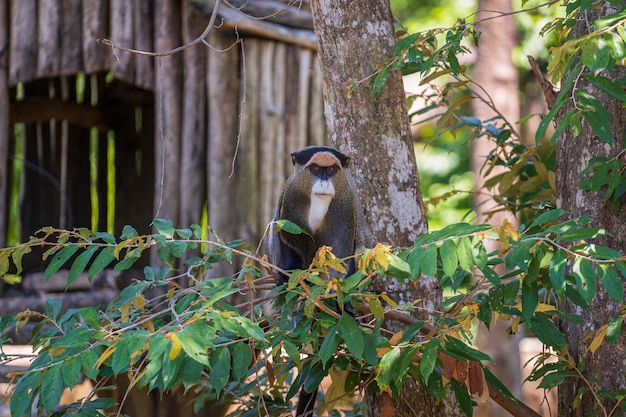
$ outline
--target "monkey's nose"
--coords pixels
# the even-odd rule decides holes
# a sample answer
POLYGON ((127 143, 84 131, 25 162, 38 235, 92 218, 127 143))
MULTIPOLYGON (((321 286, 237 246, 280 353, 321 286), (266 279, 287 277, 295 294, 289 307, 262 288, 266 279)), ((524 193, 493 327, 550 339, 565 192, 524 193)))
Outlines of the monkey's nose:
POLYGON ((334 196, 335 192, 332 182, 328 181, 317 181, 319 182, 315 183, 313 188, 312 193, 317 195, 334 196))

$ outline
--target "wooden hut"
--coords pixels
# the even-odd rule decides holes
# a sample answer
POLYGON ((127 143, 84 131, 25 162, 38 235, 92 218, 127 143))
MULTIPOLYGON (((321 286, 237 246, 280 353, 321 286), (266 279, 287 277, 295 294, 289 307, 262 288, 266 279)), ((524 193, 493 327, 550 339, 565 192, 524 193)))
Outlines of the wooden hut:
MULTIPOLYGON (((206 220, 223 240, 242 238, 256 244, 272 217, 284 179, 290 170, 290 152, 306 145, 327 143, 319 67, 317 62, 311 16, 306 1, 266 0, 218 2, 210 0, 0 0, 0 247, 26 239, 43 226, 84 227, 119 234, 126 223, 147 234, 153 218, 168 218, 181 228, 206 220)), ((41 271, 41 257, 24 257, 24 273, 41 271)), ((0 315, 10 313, 14 307, 4 291, 0 295, 0 315)), ((163 415, 156 406, 141 408, 150 415, 163 415)), ((215 273, 232 274, 234 267, 226 265, 215 273)), ((42 291, 35 284, 31 291, 42 291)))
MULTIPOLYGON (((216 0, 45 0, 0 0, 0 246, 17 239, 24 240, 42 226, 85 227, 119 233, 126 223, 146 233, 153 218, 167 218, 182 227, 201 222, 203 210, 208 214, 208 222, 223 240, 238 238, 257 241, 271 218, 282 182, 289 171, 289 152, 306 145, 327 142, 319 73, 310 12, 305 1, 267 0, 221 2, 208 36, 199 40, 213 16, 216 0), (194 45, 178 52, 171 50, 196 41, 194 45), (146 54, 129 50, 160 53, 146 54)), ((27 269, 37 269, 38 265, 26 264, 27 269)))

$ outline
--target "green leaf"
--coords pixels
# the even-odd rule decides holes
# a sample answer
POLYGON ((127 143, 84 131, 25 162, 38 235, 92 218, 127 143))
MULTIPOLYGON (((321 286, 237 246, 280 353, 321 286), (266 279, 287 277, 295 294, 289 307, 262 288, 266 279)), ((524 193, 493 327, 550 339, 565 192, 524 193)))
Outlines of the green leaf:
POLYGON ((588 304, 596 294, 597 284, 595 270, 591 261, 583 258, 576 258, 572 270, 574 276, 576 281, 578 291, 588 304))
POLYGON ((565 290, 565 269, 567 262, 567 256, 564 251, 558 250, 554 255, 550 261, 549 268, 549 276, 550 282, 555 290, 556 294, 562 296, 565 290))
POLYGON ((216 392, 220 393, 224 387, 228 384, 230 375, 231 363, 231 357, 229 349, 225 346, 214 349, 210 356, 210 382, 216 392))
POLYGON ((422 268, 422 262, 424 258, 425 251, 423 250, 421 246, 417 245, 412 248, 408 255, 407 260, 411 270, 410 275, 411 279, 415 281, 420 277, 420 273, 422 268))
POLYGON ((582 49, 581 61, 587 67, 595 74, 597 74, 603 70, 608 66, 610 58, 610 52, 605 43, 601 38, 595 37, 584 43, 582 49))
POLYGON ((183 239, 189 239, 192 237, 193 233, 191 229, 176 229, 176 233, 183 239))
POLYGON ((241 381, 245 378, 251 363, 252 363, 252 350, 250 346, 246 343, 237 343, 231 346, 231 356, 233 359, 233 376, 237 381, 241 381))
POLYGON ((45 275, 46 281, 63 266, 79 249, 79 245, 70 245, 63 248, 58 252, 54 256, 52 260, 45 270, 45 275))
POLYGON ((581 90, 576 90, 575 94, 579 101, 579 106, 584 110, 583 115, 591 127, 594 132, 602 142, 613 145, 613 136, 610 130, 611 120, 610 114, 594 96, 581 90))
POLYGON ((318 355, 325 367, 328 362, 334 355, 336 351, 340 341, 341 337, 337 325, 336 325, 327 330, 327 335, 326 335, 319 350, 318 355))
POLYGON ((190 389, 197 387, 203 372, 204 366, 198 362, 188 357, 184 357, 182 364, 180 368, 180 378, 182 382, 186 392, 190 389))
MULTIPOLYGON (((28 246, 22 246, 24 247, 19 247, 11 252, 11 257, 15 266, 16 266, 17 270, 16 274, 21 276, 22 270, 22 259, 24 255, 29 253, 33 250, 28 246)), ((4 267, 0 267, 0 276, 7 272, 8 268, 8 261, 7 264, 7 268, 3 272, 4 267)))
POLYGON ((70 286, 80 275, 85 269, 87 265, 93 256, 99 248, 98 246, 90 246, 82 253, 76 258, 71 267, 68 275, 66 288, 70 286))
POLYGON ((473 417, 473 404, 470 396, 466 388, 456 380, 452 379, 450 382, 452 386, 453 390, 455 394, 455 398, 457 399, 462 410, 468 417, 473 417))
POLYGON ((372 89, 371 93, 373 97, 385 88, 387 80, 389 73, 389 69, 386 65, 374 78, 372 82, 372 89))
POLYGON ((351 314, 344 313, 338 321, 337 325, 348 349, 356 358, 361 359, 363 354, 364 346, 364 339, 363 334, 356 321, 351 314))
POLYGON ((116 264, 113 270, 117 272, 129 269, 132 265, 140 259, 141 255, 141 248, 134 248, 126 253, 124 259, 116 264))
POLYGON ((441 346, 441 350, 458 359, 468 359, 480 362, 483 361, 492 361, 490 357, 486 354, 480 351, 469 346, 465 343, 459 339, 452 337, 448 337, 445 341, 444 345, 441 346))
POLYGON ((607 231, 603 229, 593 228, 581 228, 568 231, 555 238, 556 241, 572 241, 592 239, 601 236, 607 235, 607 231))
POLYGON ((522 316, 524 320, 529 321, 534 313, 538 305, 538 287, 536 281, 528 284, 526 280, 522 282, 522 316))
POLYGON ((201 345, 193 336, 194 327, 189 326, 184 328, 181 332, 177 333, 178 339, 184 352, 193 360, 206 366, 211 366, 208 355, 207 351, 207 347, 201 345), (190 335, 186 333, 192 333, 190 335))
POLYGON ((567 214, 567 211, 562 209, 554 209, 541 214, 527 227, 530 229, 536 226, 542 226, 547 223, 549 223, 567 214))
POLYGON ((473 261, 472 246, 470 238, 466 236, 459 238, 457 246, 457 252, 458 260, 460 267, 464 270, 468 272, 472 272, 473 265, 473 261))
POLYGON ((133 227, 129 225, 125 225, 123 228, 122 233, 120 237, 120 239, 125 240, 137 237, 139 236, 138 232, 133 227))
POLYGON ((442 244, 439 252, 440 252, 443 270, 447 276, 452 277, 458 265, 458 261, 457 254, 456 245, 453 240, 445 240, 442 244))
POLYGON ((546 314, 537 312, 528 323, 531 329, 541 342, 557 349, 561 349, 565 347, 565 338, 553 322, 552 317, 546 314))
POLYGON ((422 273, 430 277, 436 277, 437 271, 437 246, 433 244, 426 246, 424 255, 422 259, 422 273))
POLYGON ((283 346, 288 356, 293 360, 295 364, 299 366, 301 362, 300 352, 294 343, 293 343, 288 340, 284 340, 283 342, 283 346))
POLYGON ((424 381, 428 381, 430 376, 434 370, 437 358, 437 353, 439 348, 439 344, 438 340, 433 338, 426 343, 423 348, 422 358, 420 362, 420 372, 424 380, 424 381))
POLYGON ((46 314, 50 319, 54 319, 58 318, 59 314, 61 313, 62 303, 61 299, 52 297, 47 297, 45 303, 44 309, 46 314))
POLYGON ((623 303, 624 299, 624 285, 622 281, 615 270, 609 265, 603 264, 599 264, 598 269, 602 284, 606 291, 609 296, 620 303, 623 303))
POLYGON ((115 260, 114 249, 113 247, 107 247, 102 250, 98 254, 90 266, 87 273, 90 281, 92 280, 95 275, 103 271, 109 264, 115 260))
POLYGON ((94 240, 99 239, 103 241, 108 244, 116 244, 116 240, 114 236, 106 232, 96 232, 94 235, 94 240))
POLYGON ((63 382, 67 387, 71 388, 75 386, 80 380, 81 375, 82 365, 80 357, 75 357, 65 360, 61 369, 63 382))
POLYGON ((396 56, 400 54, 415 42, 415 41, 420 35, 420 33, 414 33, 403 38, 396 43, 394 50, 394 56, 396 56))
POLYGON ((30 373, 26 374, 19 378, 10 401, 10 408, 11 416, 22 416, 31 417, 31 408, 33 401, 36 397, 33 393, 37 391, 41 375, 40 371, 30 373))
POLYGON ((623 318, 620 316, 614 318, 608 323, 606 335, 606 339, 609 343, 613 344, 619 339, 622 330, 623 318))
POLYGON ((41 384, 41 388, 39 392, 41 396, 41 404, 46 411, 50 411, 58 406, 64 388, 65 388, 62 376, 62 366, 61 364, 54 366, 49 368, 44 372, 41 384))
POLYGON ((1 252, 0 253, 0 277, 4 277, 7 273, 9 269, 10 265, 9 260, 9 256, 7 252, 3 251, 1 252))
POLYGON ((166 238, 173 239, 175 231, 174 225, 171 220, 167 219, 154 219, 153 224, 156 229, 158 233, 166 237, 166 238))
POLYGON ((589 80, 592 84, 612 97, 623 102, 626 102, 626 93, 622 85, 611 80, 603 76, 586 74, 585 78, 589 80))
POLYGON ((384 311, 382 307, 382 305, 380 301, 377 297, 373 297, 368 300, 368 303, 370 310, 374 316, 374 317, 378 319, 384 317, 384 311))
POLYGON ((288 220, 284 219, 274 221, 274 227, 277 232, 284 231, 290 234, 305 234, 310 235, 307 231, 296 224, 288 220))
POLYGON ((625 19, 626 19, 626 8, 616 13, 612 13, 606 16, 600 18, 594 21, 593 25, 598 30, 604 29, 614 25, 625 19))
POLYGON ((380 361, 379 366, 379 373, 376 379, 379 388, 383 390, 388 388, 393 377, 396 371, 396 364, 399 358, 401 353, 400 348, 396 346, 392 349, 384 354, 380 361))
POLYGON ((138 351, 142 349, 148 337, 148 331, 139 331, 121 339, 117 345, 112 357, 111 366, 113 373, 117 375, 127 370, 131 364, 131 357, 138 351))

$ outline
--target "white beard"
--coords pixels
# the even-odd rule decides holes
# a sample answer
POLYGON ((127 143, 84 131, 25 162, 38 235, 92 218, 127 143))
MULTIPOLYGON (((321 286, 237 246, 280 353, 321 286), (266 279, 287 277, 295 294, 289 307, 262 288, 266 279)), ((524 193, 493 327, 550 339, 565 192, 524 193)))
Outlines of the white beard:
POLYGON ((312 232, 315 232, 321 225, 328 211, 329 206, 334 196, 335 192, 334 187, 331 181, 323 181, 317 180, 312 187, 311 202, 308 215, 308 225, 312 232))

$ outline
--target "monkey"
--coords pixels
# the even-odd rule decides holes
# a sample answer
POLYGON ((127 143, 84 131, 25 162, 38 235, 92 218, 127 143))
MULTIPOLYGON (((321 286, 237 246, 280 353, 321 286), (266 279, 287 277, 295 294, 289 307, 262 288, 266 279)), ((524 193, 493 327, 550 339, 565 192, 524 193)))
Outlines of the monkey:
MULTIPOLYGON (((270 229, 266 250, 270 262, 283 270, 304 269, 309 267, 318 249, 322 246, 330 246, 337 257, 346 258, 355 255, 357 234, 357 201, 355 192, 345 171, 349 165, 351 158, 333 147, 311 146, 292 153, 291 157, 294 171, 286 181, 278 204, 278 208, 270 229), (306 230, 308 234, 291 234, 285 231, 277 231, 273 224, 280 219, 286 219, 306 230)), ((312 416, 317 394, 317 388, 311 393, 305 391, 303 386, 299 396, 296 417, 312 416)), ((347 277, 355 273, 355 259, 348 259, 347 277)), ((278 285, 286 284, 288 277, 280 272, 278 281, 278 285)), ((346 308, 349 313, 353 310, 346 308)))

